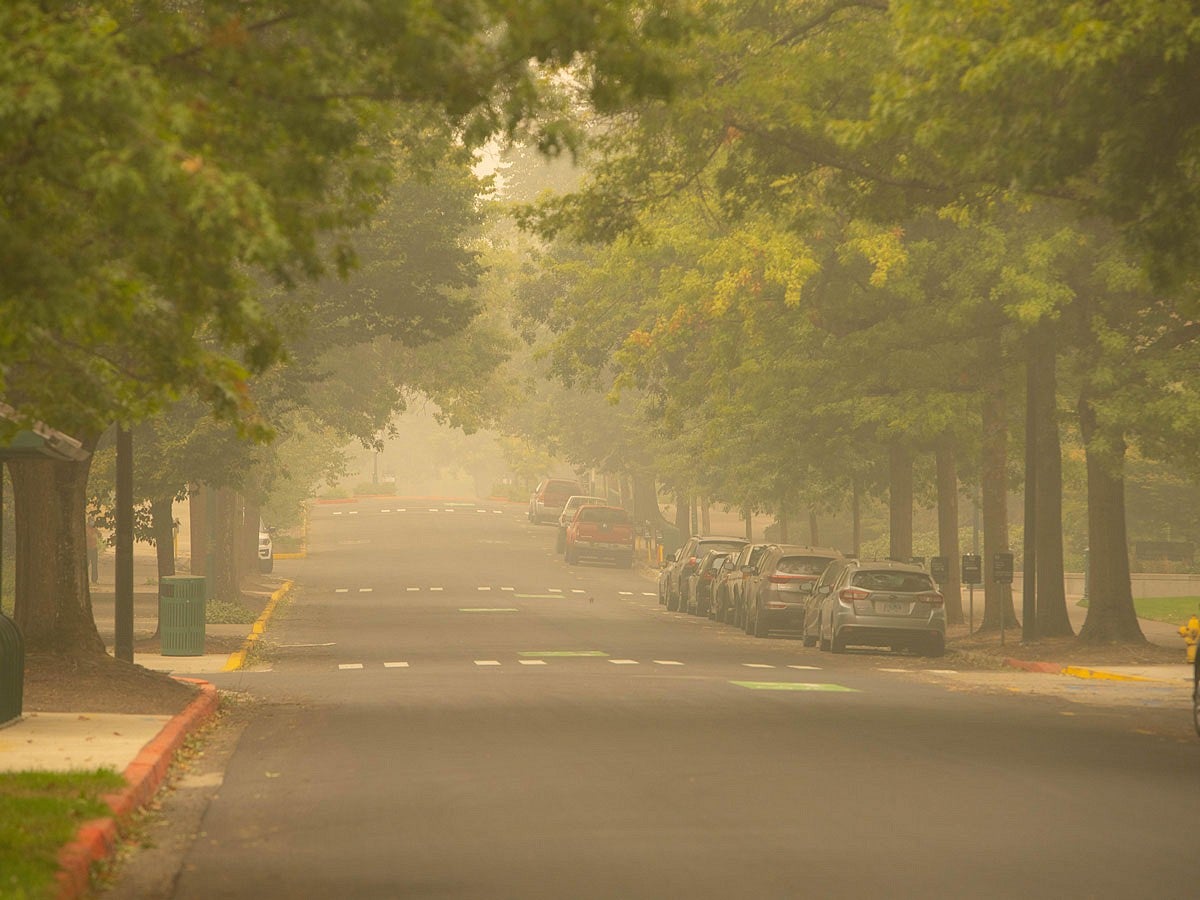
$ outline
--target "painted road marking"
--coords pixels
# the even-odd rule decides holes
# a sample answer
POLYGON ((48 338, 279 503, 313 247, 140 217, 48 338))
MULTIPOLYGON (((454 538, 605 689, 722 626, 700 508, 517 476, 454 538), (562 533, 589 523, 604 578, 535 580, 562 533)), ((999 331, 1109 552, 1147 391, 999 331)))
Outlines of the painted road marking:
POLYGON ((821 667, 808 665, 789 665, 788 668, 799 670, 806 670, 817 671, 821 670, 821 667))
POLYGON ((517 593, 513 595, 517 598, 526 599, 561 599, 561 594, 527 594, 517 593))
POLYGON ((561 588, 556 588, 551 587, 546 589, 550 592, 559 594, 563 593, 561 588))
POLYGON ((498 509, 496 510, 492 510, 493 514, 498 514, 503 515, 503 511, 498 509))
POLYGON ((487 612, 515 612, 520 611, 516 608, 460 608, 459 611, 468 613, 487 612))
POLYGON ((537 658, 546 657, 566 658, 569 657, 594 657, 607 658, 608 654, 606 652, 597 650, 552 650, 548 651, 521 651, 519 655, 526 658, 533 657, 537 658))
POLYGON ((360 588, 359 587, 358 592, 363 593, 368 593, 373 592, 373 588, 367 588, 360 588))
POLYGON ((406 590, 408 592, 418 592, 422 589, 419 587, 407 587, 406 590))
POLYGON ((334 593, 348 593, 350 589, 346 588, 336 588, 334 593))
POLYGON ((765 682, 731 681, 731 684, 753 690, 792 691, 811 692, 859 692, 855 689, 836 684, 826 683, 778 682, 765 682))
POLYGON ((755 663, 743 663, 742 665, 746 667, 753 668, 761 668, 768 669, 775 668, 775 666, 771 664, 755 663))
POLYGON ((571 589, 571 593, 576 594, 582 594, 586 593, 586 591, 582 589, 571 589))
POLYGON ((396 512, 401 512, 399 513, 408 512, 407 508, 401 508, 396 510, 396 512))
POLYGON ((409 663, 405 661, 399 662, 386 662, 383 664, 385 668, 405 668, 409 667, 409 663))
POLYGON ((515 590, 515 588, 510 586, 503 586, 499 589, 502 591, 506 591, 510 592, 515 590))
POLYGON ((338 668, 341 670, 360 670, 364 668, 363 664, 359 663, 350 663, 346 664, 339 664, 338 668))
POLYGON ((391 509, 389 508, 380 509, 382 513, 390 513, 391 509))
POLYGON ((490 591, 492 587, 488 586, 480 586, 476 588, 479 591, 490 591))
POLYGON ((673 660, 652 660, 656 664, 666 666, 679 666, 684 665, 682 662, 673 660))
POLYGON ((432 587, 431 586, 430 591, 435 592, 440 592, 444 591, 444 587, 432 587))
POLYGON ((635 665, 639 664, 638 661, 630 659, 610 659, 609 662, 615 665, 635 665))
POLYGON ((348 515, 357 515, 358 513, 358 511, 354 510, 356 511, 349 511, 348 515))
POLYGON ((474 662, 476 666, 499 666, 501 665, 500 661, 494 660, 475 660, 474 662))
POLYGON ((904 673, 910 671, 910 670, 902 668, 891 668, 877 667, 876 670, 881 672, 896 673, 904 673))
POLYGON ((343 511, 335 511, 331 514, 334 516, 338 516, 343 515, 343 511))
POLYGON ((437 512, 440 511, 436 508, 429 508, 428 511, 431 512, 437 512))
POLYGON ((657 597, 658 595, 654 592, 642 592, 641 596, 648 597, 657 597))
POLYGON ((531 660, 523 659, 519 660, 519 664, 526 666, 544 666, 548 664, 545 660, 535 659, 531 660))
POLYGON ((948 669, 929 669, 928 672, 938 674, 958 674, 958 670, 948 669))
POLYGON ((617 593, 621 596, 632 596, 632 592, 628 591, 620 591, 617 593))

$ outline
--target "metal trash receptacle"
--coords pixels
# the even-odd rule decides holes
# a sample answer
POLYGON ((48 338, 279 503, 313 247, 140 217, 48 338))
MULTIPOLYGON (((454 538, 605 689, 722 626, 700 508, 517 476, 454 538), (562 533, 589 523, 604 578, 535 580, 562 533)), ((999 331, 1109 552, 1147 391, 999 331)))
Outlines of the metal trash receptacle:
POLYGON ((162 656, 199 656, 204 654, 205 634, 205 578, 198 576, 167 576, 160 579, 159 590, 159 630, 162 656))
POLYGON ((21 718, 23 707, 24 641, 20 630, 14 620, 0 611, 0 725, 21 718))

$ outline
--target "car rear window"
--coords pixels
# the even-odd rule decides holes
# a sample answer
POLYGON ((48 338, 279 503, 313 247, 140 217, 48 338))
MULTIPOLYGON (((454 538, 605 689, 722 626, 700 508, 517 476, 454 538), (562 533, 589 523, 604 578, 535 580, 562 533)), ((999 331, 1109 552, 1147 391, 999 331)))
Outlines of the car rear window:
POLYGON ((787 556, 780 559, 776 566, 776 571, 781 573, 820 576, 831 561, 829 557, 801 556, 787 556))
POLYGON ((727 552, 722 554, 714 554, 710 557, 706 557, 707 561, 707 568, 715 569, 720 567, 724 561, 729 555, 727 552))
POLYGON ((879 571, 863 570, 852 574, 851 585, 875 591, 910 592, 914 593, 935 590, 930 575, 922 573, 894 571, 879 571))
POLYGON ((583 507, 579 513, 580 521, 614 524, 625 524, 630 521, 628 513, 624 510, 612 508, 591 508, 583 507))
POLYGON ((706 541, 700 543, 693 554, 695 556, 701 556, 705 553, 712 550, 726 550, 735 552, 740 551, 745 544, 741 542, 719 541, 706 541))

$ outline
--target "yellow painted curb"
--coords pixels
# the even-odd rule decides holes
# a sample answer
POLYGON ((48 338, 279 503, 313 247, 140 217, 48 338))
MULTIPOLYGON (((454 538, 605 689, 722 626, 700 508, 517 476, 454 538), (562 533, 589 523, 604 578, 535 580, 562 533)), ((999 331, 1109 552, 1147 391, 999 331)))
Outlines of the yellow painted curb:
POLYGON ((273 593, 260 616, 253 625, 241 648, 230 655, 222 671, 228 672, 238 670, 244 665, 246 657, 261 635, 265 632, 267 624, 277 604, 283 599, 293 586, 293 581, 286 581, 280 588, 273 593))
POLYGON ((1088 678, 1092 679, 1133 682, 1158 682, 1158 680, 1141 676, 1121 674, 1075 666, 1066 666, 1061 670, 1061 674, 1082 678, 1088 678))

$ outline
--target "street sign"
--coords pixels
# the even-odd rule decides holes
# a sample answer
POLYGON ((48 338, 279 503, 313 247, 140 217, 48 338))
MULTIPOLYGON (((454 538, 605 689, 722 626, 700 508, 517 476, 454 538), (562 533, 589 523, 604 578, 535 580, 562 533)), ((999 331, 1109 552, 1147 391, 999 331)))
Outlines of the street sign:
POLYGON ((944 584, 948 578, 948 558, 944 556, 935 556, 930 559, 930 572, 934 580, 940 585, 944 584))
POLYGON ((1012 552, 1008 551, 999 551, 994 554, 993 563, 993 582, 1000 584, 1012 584, 1014 576, 1014 556, 1012 552))
POLYGON ((967 554, 962 556, 961 561, 963 582, 969 585, 977 585, 982 583, 982 561, 980 556, 975 554, 967 554))

